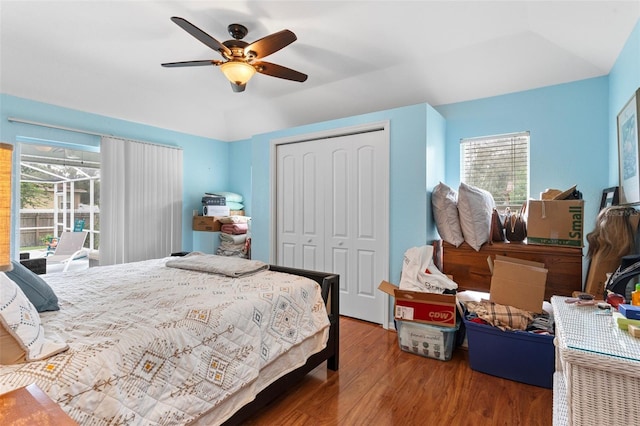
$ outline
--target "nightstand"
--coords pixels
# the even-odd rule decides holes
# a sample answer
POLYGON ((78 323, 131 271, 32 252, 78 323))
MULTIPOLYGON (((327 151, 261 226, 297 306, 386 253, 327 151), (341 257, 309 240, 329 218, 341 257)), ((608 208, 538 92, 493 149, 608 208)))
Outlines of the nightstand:
POLYGON ((17 424, 32 425, 76 426, 79 424, 72 419, 52 400, 35 384, 31 384, 0 395, 0 424, 7 425, 17 424))

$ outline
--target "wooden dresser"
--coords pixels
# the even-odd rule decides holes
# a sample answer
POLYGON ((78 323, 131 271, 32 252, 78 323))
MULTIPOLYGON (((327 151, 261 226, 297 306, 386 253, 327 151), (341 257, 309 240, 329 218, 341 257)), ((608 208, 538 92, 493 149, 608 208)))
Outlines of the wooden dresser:
POLYGON ((452 275, 454 280, 459 286, 459 290, 471 290, 489 292, 490 288, 491 276, 487 260, 489 256, 494 260, 496 255, 511 257, 543 263, 548 271, 545 295, 545 300, 549 301, 552 295, 570 296, 572 291, 582 291, 582 248, 576 247, 563 247, 539 245, 529 245, 525 243, 502 243, 484 244, 478 252, 465 243, 457 247, 442 241, 442 270, 445 274, 452 275))

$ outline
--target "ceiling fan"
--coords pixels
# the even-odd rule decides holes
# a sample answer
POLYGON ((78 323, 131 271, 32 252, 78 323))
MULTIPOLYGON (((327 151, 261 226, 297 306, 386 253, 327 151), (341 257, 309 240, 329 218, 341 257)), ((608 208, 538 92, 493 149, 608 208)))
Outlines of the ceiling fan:
POLYGON ((306 81, 307 75, 283 66, 263 61, 261 59, 287 46, 297 39, 294 33, 286 29, 260 39, 252 43, 248 43, 242 40, 248 34, 248 29, 240 24, 230 24, 227 31, 234 38, 221 43, 217 40, 183 18, 172 16, 171 20, 201 42, 212 49, 218 51, 224 59, 220 60, 212 59, 165 63, 160 65, 167 67, 209 66, 207 65, 219 66, 229 81, 234 92, 243 92, 249 79, 257 72, 269 76, 300 82, 306 81))

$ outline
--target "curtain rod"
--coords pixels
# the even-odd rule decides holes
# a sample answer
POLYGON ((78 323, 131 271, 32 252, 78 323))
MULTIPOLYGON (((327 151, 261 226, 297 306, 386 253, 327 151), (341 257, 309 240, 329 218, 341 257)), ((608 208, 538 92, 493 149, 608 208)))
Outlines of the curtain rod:
POLYGON ((62 126, 39 122, 24 119, 13 117, 9 117, 6 119, 10 122, 13 122, 49 128, 96 136, 103 137, 109 137, 118 139, 129 140, 140 143, 155 145, 171 148, 180 149, 182 150, 182 147, 162 144, 153 142, 136 140, 128 138, 115 136, 115 135, 96 132, 89 131, 85 130, 62 126))
POLYGON ((103 137, 113 137, 113 135, 106 134, 94 132, 73 128, 44 123, 27 120, 14 117, 9 117, 6 119, 10 122, 15 122, 24 124, 35 125, 35 126, 51 128, 55 129, 68 131, 103 137))

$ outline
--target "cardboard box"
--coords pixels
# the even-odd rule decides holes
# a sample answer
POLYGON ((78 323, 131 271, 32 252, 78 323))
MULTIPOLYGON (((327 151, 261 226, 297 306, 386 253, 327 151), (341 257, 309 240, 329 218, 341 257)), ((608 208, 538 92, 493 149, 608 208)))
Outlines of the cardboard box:
POLYGON ((383 280, 377 288, 395 298, 394 311, 394 319, 448 327, 456 327, 456 295, 450 295, 420 292, 399 289, 396 285, 383 280))
MULTIPOLYGON (((198 215, 193 217, 193 222, 192 229, 197 231, 220 232, 222 224, 219 220, 220 218, 225 216, 202 216, 198 215)), ((244 210, 231 210, 229 214, 231 216, 235 215, 244 216, 244 210)))
POLYGON ((524 383, 547 388, 553 388, 553 376, 555 369, 555 347, 553 343, 554 336, 523 331, 503 331, 496 327, 464 320, 468 344, 468 350, 469 364, 472 370, 524 383))
POLYGON ((532 244, 583 247, 584 233, 584 200, 529 200, 527 210, 527 243, 532 244))
POLYGON ((492 273, 490 291, 490 300, 498 304, 511 306, 528 311, 539 313, 543 312, 543 304, 546 284, 547 270, 542 263, 496 255, 494 260, 488 257, 489 267, 492 273))
POLYGON ((396 326, 398 337, 398 343, 401 350, 419 355, 425 357, 447 361, 451 359, 458 328, 436 326, 407 321, 397 320, 396 326))
POLYGON ((192 225, 193 230, 200 231, 218 232, 221 228, 221 223, 216 219, 219 217, 213 216, 194 216, 193 219, 193 227, 192 225))
POLYGON ((203 205, 202 211, 202 215, 205 216, 229 216, 230 212, 230 208, 228 206, 210 205, 203 205))

